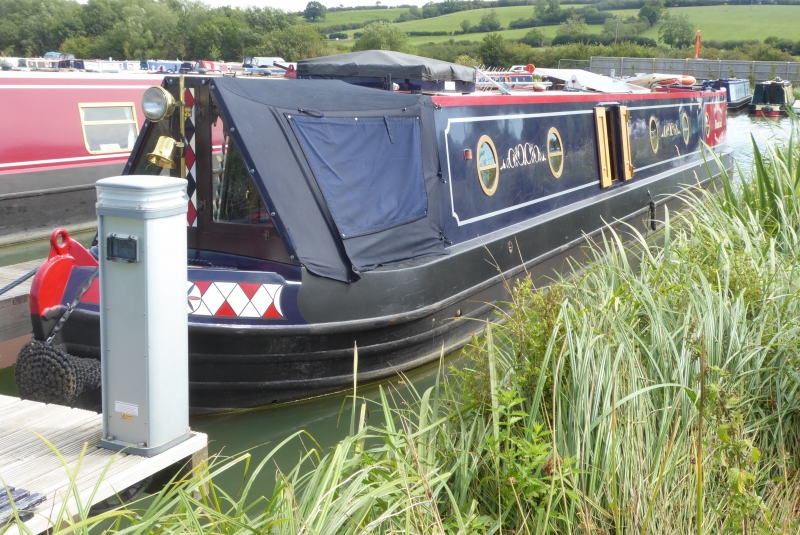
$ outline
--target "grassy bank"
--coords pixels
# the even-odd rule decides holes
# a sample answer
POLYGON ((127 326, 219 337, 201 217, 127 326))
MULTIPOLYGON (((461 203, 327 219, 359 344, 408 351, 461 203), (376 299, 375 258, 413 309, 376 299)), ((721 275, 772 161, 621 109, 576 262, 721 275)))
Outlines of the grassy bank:
POLYGON ((210 470, 166 490, 143 505, 119 512, 123 519, 113 531, 124 533, 512 533, 517 534, 800 533, 800 373, 800 278, 797 273, 800 254, 800 151, 797 124, 792 138, 781 147, 757 151, 754 172, 723 181, 724 193, 707 201, 684 194, 693 211, 666 219, 659 246, 635 237, 633 250, 624 250, 620 237, 611 233, 594 247, 594 259, 578 275, 557 281, 543 291, 527 281, 515 286, 508 310, 465 350, 467 367, 444 374, 436 386, 405 399, 386 389, 378 403, 357 404, 350 418, 351 435, 329 451, 324 451, 307 435, 297 433, 275 448, 301 448, 300 458, 294 466, 275 466, 272 455, 253 468, 246 454, 214 461, 210 470), (242 486, 227 493, 213 485, 213 475, 224 470, 243 470, 242 486), (278 483, 272 496, 256 496, 250 489, 259 478, 275 478, 278 483))

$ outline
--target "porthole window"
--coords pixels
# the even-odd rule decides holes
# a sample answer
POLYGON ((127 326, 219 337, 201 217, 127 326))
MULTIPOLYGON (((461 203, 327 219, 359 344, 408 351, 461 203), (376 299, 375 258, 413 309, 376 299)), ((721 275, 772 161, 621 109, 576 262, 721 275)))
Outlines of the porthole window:
POLYGON ((547 147, 548 157, 548 162, 552 173, 555 178, 559 178, 563 172, 564 160, 564 153, 562 140, 558 131, 556 128, 551 128, 548 133, 547 147))
POLYGON ((478 146, 478 176, 481 187, 486 195, 490 196, 494 194, 497 189, 499 180, 499 166, 495 147, 491 139, 487 136, 483 136, 479 139, 478 146))
POLYGON ((684 142, 688 145, 690 137, 690 125, 689 118, 687 113, 683 113, 681 120, 681 128, 684 142))
POLYGON ((650 141, 653 152, 656 153, 658 149, 659 143, 659 135, 657 122, 655 117, 651 117, 650 122, 649 129, 650 141))
POLYGON ((704 129, 705 135, 707 138, 710 134, 710 127, 711 129, 710 119, 708 113, 705 113, 705 122, 704 129))

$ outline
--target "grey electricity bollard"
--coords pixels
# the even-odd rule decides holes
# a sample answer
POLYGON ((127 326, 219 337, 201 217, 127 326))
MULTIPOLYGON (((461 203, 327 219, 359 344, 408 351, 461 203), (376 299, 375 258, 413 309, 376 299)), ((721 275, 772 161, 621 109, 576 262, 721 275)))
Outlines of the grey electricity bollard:
POLYGON ((103 179, 96 183, 97 195, 100 295, 102 393, 103 399, 103 436, 101 447, 146 456, 155 455, 189 438, 188 397, 188 360, 186 218, 188 203, 185 180, 155 176, 122 176, 103 179))

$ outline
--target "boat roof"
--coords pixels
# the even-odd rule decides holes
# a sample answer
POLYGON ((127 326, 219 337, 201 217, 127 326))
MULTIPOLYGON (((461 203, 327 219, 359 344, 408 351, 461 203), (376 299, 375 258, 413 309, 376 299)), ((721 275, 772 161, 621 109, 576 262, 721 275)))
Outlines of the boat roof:
POLYGON ((533 74, 553 78, 564 81, 566 86, 574 90, 590 90, 603 93, 630 93, 651 92, 647 88, 627 83, 621 80, 579 69, 559 69, 537 68, 533 74))
POLYGON ((383 78, 388 75, 400 79, 413 79, 429 81, 459 81, 475 83, 476 75, 474 69, 444 61, 391 51, 377 50, 370 50, 302 60, 297 63, 297 76, 348 77, 354 76, 383 78))

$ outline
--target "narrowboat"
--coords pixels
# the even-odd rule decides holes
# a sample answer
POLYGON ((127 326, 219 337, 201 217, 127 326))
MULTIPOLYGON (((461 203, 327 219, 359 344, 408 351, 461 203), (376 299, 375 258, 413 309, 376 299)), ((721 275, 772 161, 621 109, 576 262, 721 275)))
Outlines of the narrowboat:
POLYGON ((27 239, 40 232, 45 238, 54 225, 93 225, 96 220, 94 212, 95 193, 93 183, 100 178, 121 173, 144 123, 144 118, 138 108, 143 94, 147 88, 161 83, 163 76, 112 74, 91 74, 75 72, 46 73, 38 72, 3 72, 0 76, 0 94, 4 103, 4 118, 6 126, 0 132, 0 241, 27 239))
POLYGON ((749 105, 749 112, 757 116, 774 117, 784 116, 788 115, 788 109, 794 105, 795 99, 793 92, 793 87, 790 81, 779 78, 775 78, 774 80, 757 83, 755 89, 752 101, 749 105))
POLYGON ((739 110, 747 106, 751 103, 753 96, 748 79, 718 79, 704 81, 702 85, 705 88, 710 88, 716 90, 723 88, 726 90, 727 107, 729 111, 739 110))
MULTIPOLYGON (((370 51, 300 61, 295 80, 275 80, 253 77, 168 76, 146 95, 148 115, 122 174, 183 176, 187 183, 188 287, 190 405, 195 413, 257 406, 313 396, 353 387, 353 346, 358 346, 358 381, 375 381, 420 366, 464 345, 508 297, 514 281, 528 274, 545 279, 557 273, 609 224, 630 224, 644 232, 654 228, 657 210, 685 185, 707 185, 720 171, 706 162, 712 150, 729 170, 733 159, 726 145, 726 92, 664 89, 655 92, 581 71, 567 75, 574 84, 564 90, 475 91, 476 71, 445 62, 390 52, 370 51), (394 82, 411 89, 395 92, 394 82)), ((53 233, 50 265, 60 262, 66 269, 39 269, 30 294, 34 337, 44 340, 98 265, 95 258, 60 230, 53 233)), ((72 356, 99 359, 99 282, 94 279, 55 339, 72 356)))

